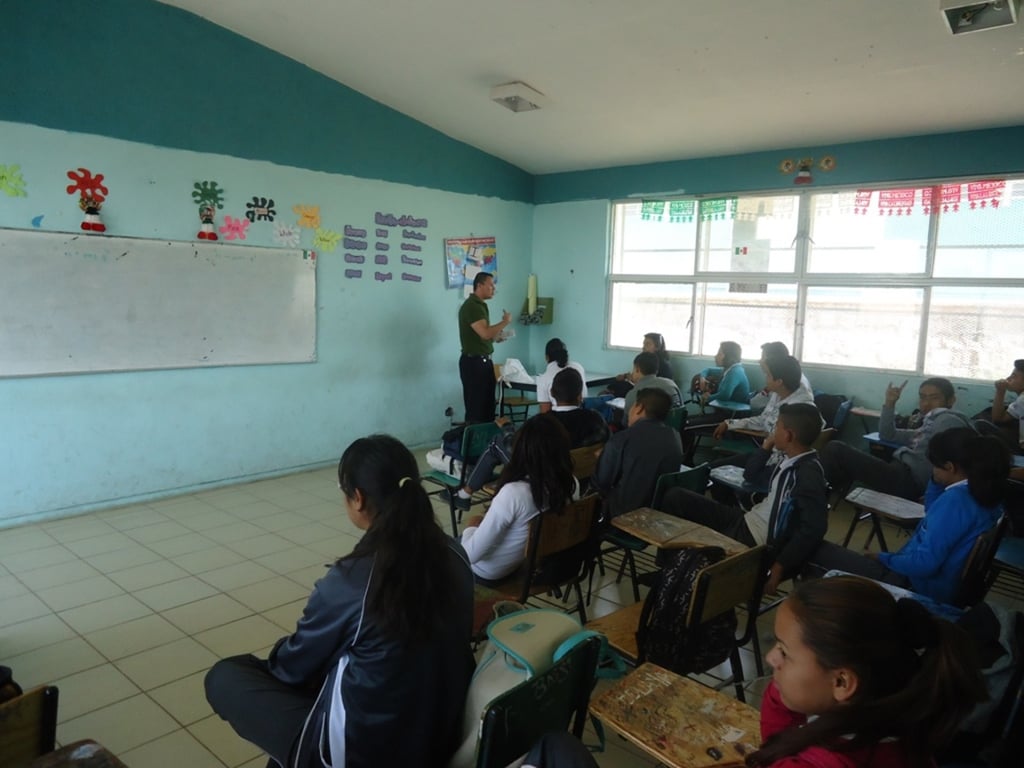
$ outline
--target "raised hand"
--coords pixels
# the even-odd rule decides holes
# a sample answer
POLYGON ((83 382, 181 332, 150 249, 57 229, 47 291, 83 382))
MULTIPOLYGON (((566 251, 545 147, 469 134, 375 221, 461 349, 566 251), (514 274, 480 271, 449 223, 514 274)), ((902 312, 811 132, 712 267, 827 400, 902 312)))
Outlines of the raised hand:
POLYGON ((885 404, 890 406, 895 404, 899 399, 904 389, 908 382, 905 380, 900 386, 894 386, 891 381, 888 384, 885 395, 885 404))

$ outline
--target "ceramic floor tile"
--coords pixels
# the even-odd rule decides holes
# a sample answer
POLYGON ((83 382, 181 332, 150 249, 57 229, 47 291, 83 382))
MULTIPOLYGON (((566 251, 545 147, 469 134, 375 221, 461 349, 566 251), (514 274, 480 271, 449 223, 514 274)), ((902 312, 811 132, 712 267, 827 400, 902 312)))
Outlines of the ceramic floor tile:
POLYGON ((28 551, 52 546, 58 543, 55 539, 37 526, 27 526, 23 527, 4 530, 4 534, 0 538, 0 562, 6 562, 7 556, 16 553, 24 553, 28 551))
POLYGON ((53 681, 59 690, 58 722, 62 723, 92 711, 139 694, 140 690, 126 677, 111 664, 105 664, 53 681))
POLYGON ((321 554, 305 547, 293 546, 286 550, 255 558, 255 561, 278 573, 283 574, 302 568, 325 563, 327 559, 321 554))
POLYGON ((151 613, 151 609, 131 595, 121 594, 61 612, 59 617, 80 634, 84 634, 103 629, 116 626, 151 613))
POLYGON ((30 590, 23 582, 13 575, 0 576, 0 600, 25 594, 30 590))
POLYGON ((73 552, 61 545, 52 545, 33 549, 8 553, 3 555, 3 562, 6 569, 16 575, 23 572, 39 568, 48 567, 76 559, 78 558, 73 552))
POLYGON ((122 589, 108 577, 100 575, 44 589, 37 591, 37 595, 54 610, 58 612, 92 603, 102 599, 115 596, 123 593, 122 589))
POLYGON ((308 597, 309 591, 291 579, 282 576, 278 576, 255 584, 232 590, 228 593, 232 597, 256 612, 260 613, 291 602, 308 597))
POLYGON ((309 566, 304 568, 289 572, 285 575, 300 584, 306 587, 307 591, 311 591, 317 580, 323 577, 328 569, 329 565, 325 564, 309 566))
MULTIPOLYGON (((238 736, 225 721, 221 720, 216 714, 188 726, 188 731, 227 766, 233 768, 254 759, 263 754, 259 748, 238 736)), ((267 761, 267 757, 261 757, 265 766, 267 761)))
POLYGON ((149 690, 208 668, 218 660, 216 655, 191 638, 187 637, 119 660, 115 663, 118 668, 143 690, 149 690))
POLYGON ((185 730, 179 730, 119 755, 121 760, 133 768, 180 768, 184 766, 191 768, 223 768, 224 764, 185 730))
POLYGON ((179 580, 137 591, 134 595, 155 611, 162 612, 174 607, 186 604, 216 594, 218 590, 195 577, 190 576, 179 580))
POLYGON ((86 558, 96 555, 134 547, 137 543, 121 532, 111 529, 111 531, 97 536, 67 542, 65 546, 81 558, 86 558))
POLYGON ((191 635, 252 615, 253 611, 241 603, 224 594, 219 593, 163 612, 163 617, 185 632, 191 635))
POLYGON ((203 573, 199 578, 221 591, 227 591, 269 579, 277 575, 269 569, 256 563, 247 561, 203 573))
POLYGON ((179 579, 189 576, 188 572, 168 560, 161 560, 122 570, 111 574, 109 578, 127 591, 132 592, 179 579))
POLYGON ((265 530, 254 524, 236 519, 234 522, 221 526, 204 530, 202 534, 221 544, 230 544, 266 534, 265 530))
POLYGON ((311 523, 295 528, 283 530, 277 533, 285 538, 299 545, 309 545, 310 543, 333 537, 337 535, 338 531, 320 523, 311 523))
POLYGON ((253 653, 265 647, 272 646, 283 634, 280 627, 262 616, 254 615, 194 635, 194 639, 203 644, 220 658, 245 653, 253 653))
POLYGON ((217 545, 212 547, 176 556, 171 559, 175 564, 192 574, 198 574, 242 562, 247 558, 223 545, 217 545))
POLYGON ((58 542, 65 543, 113 533, 114 529, 104 521, 90 514, 65 519, 43 524, 43 529, 58 542))
POLYGON ((236 768, 265 768, 268 762, 268 757, 261 755, 241 764, 241 765, 236 768))
POLYGON ((182 631, 158 614, 151 614, 114 626, 88 633, 84 636, 87 641, 109 660, 113 661, 178 640, 185 636, 182 631))
POLYGON ((0 627, 25 621, 51 613, 51 608, 33 594, 29 593, 6 598, 0 599, 0 627))
POLYGON ((180 555, 196 552, 216 546, 216 542, 196 532, 192 532, 179 536, 149 543, 147 546, 167 558, 172 559, 180 555))
POLYGON ((37 592, 44 589, 103 575, 85 560, 73 560, 46 568, 37 569, 20 574, 19 578, 30 589, 37 592))
POLYGON ((229 512, 208 507, 207 511, 178 518, 180 524, 193 531, 201 532, 238 522, 239 518, 229 512))
MULTIPOLYGON (((0 629, 0 659, 5 659, 75 637, 75 632, 55 614, 49 612, 36 618, 5 626, 0 629)), ((0 615, 4 609, 0 607, 0 615)))
POLYGON ((294 543, 282 537, 267 533, 263 533, 254 537, 239 541, 230 541, 225 543, 228 547, 249 559, 254 559, 262 556, 295 547, 294 543))
POLYGON ((358 538, 345 534, 338 534, 318 541, 310 542, 306 547, 319 553, 325 562, 333 562, 339 558, 350 553, 358 542, 358 538))
POLYGON ((115 550, 85 557, 83 559, 102 572, 107 574, 146 563, 162 559, 161 555, 151 549, 132 541, 128 548, 115 550))
POLYGON ((246 508, 260 499, 242 488, 235 488, 205 493, 200 496, 202 502, 218 509, 228 511, 246 508))
POLYGON ((170 521, 166 521, 151 525, 132 529, 126 534, 139 543, 146 544, 183 535, 189 533, 189 529, 176 522, 170 521))
POLYGON ((108 750, 117 755, 123 755, 130 750, 176 730, 178 725, 171 716, 145 695, 137 695, 70 720, 61 725, 59 732, 61 742, 68 743, 82 739, 93 739, 104 745, 108 750))
POLYGON ((100 513, 108 524, 120 531, 124 532, 136 528, 157 524, 169 520, 166 516, 159 511, 146 507, 140 508, 131 508, 114 510, 107 514, 100 513))
POLYGON ((188 725, 210 716, 212 711, 206 699, 204 685, 206 669, 170 683, 150 690, 148 695, 175 718, 181 725, 188 725))
POLYGON ((276 624, 286 633, 290 633, 294 632, 299 619, 303 614, 304 609, 307 602, 307 597, 281 606, 262 612, 263 616, 276 624))
POLYGON ((5 665, 16 671, 16 679, 24 689, 43 684, 47 684, 57 679, 104 664, 106 660, 82 638, 76 637, 23 653, 3 661, 5 665))
POLYGON ((242 507, 237 507, 231 510, 234 514, 247 520, 251 520, 256 522, 263 518, 273 516, 281 513, 286 507, 267 501, 261 500, 257 500, 242 507))
MULTIPOLYGON (((268 532, 279 532, 287 529, 300 527, 308 524, 312 521, 303 515, 295 512, 282 511, 274 515, 261 518, 255 523, 268 532)), ((337 514, 337 506, 335 510, 337 514)))

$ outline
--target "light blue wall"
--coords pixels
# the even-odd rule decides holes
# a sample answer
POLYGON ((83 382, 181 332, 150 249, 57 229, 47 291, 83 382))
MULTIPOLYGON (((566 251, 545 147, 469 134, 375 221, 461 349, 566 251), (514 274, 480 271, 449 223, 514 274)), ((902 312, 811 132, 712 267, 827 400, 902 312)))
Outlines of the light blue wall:
MULTIPOLYGON (((0 526, 154 494, 191 489, 199 485, 336 460, 351 439, 376 431, 390 431, 411 445, 437 441, 448 422, 442 413, 449 403, 461 414, 456 313, 462 293, 446 289, 442 239, 474 233, 496 236, 499 249, 499 293, 491 312, 500 312, 503 297, 517 309, 525 290, 531 239, 531 205, 352 177, 1 122, 4 140, 0 164, 20 163, 28 197, 0 196, 0 227, 31 228, 32 219, 42 214, 41 229, 76 232, 82 217, 74 199, 65 192, 67 170, 81 165, 105 174, 110 193, 102 212, 111 234, 193 240, 199 224, 190 194, 195 180, 218 178, 228 193, 224 212, 239 217, 252 194, 274 197, 280 217, 294 220, 293 203, 320 203, 324 226, 339 231, 347 224, 371 228, 376 210, 428 219, 422 283, 374 281, 374 264, 364 265, 364 279, 345 279, 343 249, 318 253, 318 363, 6 379, 0 378, 0 490, 0 526)), ((252 223, 246 244, 273 246, 271 223, 252 223)), ((507 353, 526 358, 528 334, 522 334, 505 346, 507 353)), ((312 233, 304 230, 302 246, 311 246, 312 233)))

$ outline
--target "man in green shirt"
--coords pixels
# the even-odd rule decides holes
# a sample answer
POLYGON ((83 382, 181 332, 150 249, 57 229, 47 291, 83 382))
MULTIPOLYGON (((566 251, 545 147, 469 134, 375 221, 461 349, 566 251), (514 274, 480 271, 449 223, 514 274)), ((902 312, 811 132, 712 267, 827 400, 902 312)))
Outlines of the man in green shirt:
POLYGON ((490 325, 488 308, 485 302, 494 296, 496 290, 493 275, 486 272, 479 272, 474 279, 473 292, 462 305, 459 311, 459 328, 461 348, 459 367, 463 390, 466 423, 490 422, 494 417, 495 401, 495 378, 491 356, 494 341, 504 341, 500 334, 511 321, 511 314, 504 310, 502 320, 494 325, 490 325))

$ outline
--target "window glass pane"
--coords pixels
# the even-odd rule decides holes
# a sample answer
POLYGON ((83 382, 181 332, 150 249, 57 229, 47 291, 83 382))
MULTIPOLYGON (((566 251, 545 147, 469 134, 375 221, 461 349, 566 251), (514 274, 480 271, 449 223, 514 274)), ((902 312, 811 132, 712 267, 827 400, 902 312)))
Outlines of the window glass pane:
POLYGON ((660 284, 614 283, 612 293, 611 325, 609 343, 614 346, 639 347, 642 343, 644 334, 653 331, 662 333, 670 350, 689 352, 689 323, 692 312, 692 284, 660 284))
POLYGON ((925 270, 929 217, 914 203, 920 200, 919 189, 874 191, 850 191, 816 194, 811 197, 811 216, 808 271, 820 273, 911 273, 921 273, 925 270))
POLYGON ((851 287, 813 287, 808 287, 803 346, 803 361, 854 367, 869 367, 885 369, 915 370, 922 309, 923 289, 911 288, 851 287))
POLYGON ((1024 326, 1024 288, 937 287, 932 290, 924 372, 931 375, 993 380, 1006 377, 1012 368, 1014 360, 1021 357, 1020 329, 1024 326))
POLYGON ((653 203, 628 203, 615 205, 612 269, 613 274, 640 274, 689 275, 693 273, 697 226, 694 201, 660 201, 653 203))
POLYGON ((760 356, 760 345, 765 342, 779 340, 784 341, 792 350, 797 296, 797 287, 793 284, 742 284, 711 283, 698 285, 698 305, 703 299, 703 307, 698 313, 702 323, 698 337, 701 354, 714 355, 722 341, 735 341, 741 345, 745 360, 757 360, 760 356))
POLYGON ((938 277, 1007 278, 1024 278, 1024 181, 1014 180, 941 185, 939 193, 944 201, 940 213, 934 273, 938 277))
POLYGON ((717 272, 793 272, 795 267, 794 241, 797 231, 798 196, 747 197, 727 200, 701 200, 701 213, 704 243, 700 253, 699 262, 701 270, 717 272))

